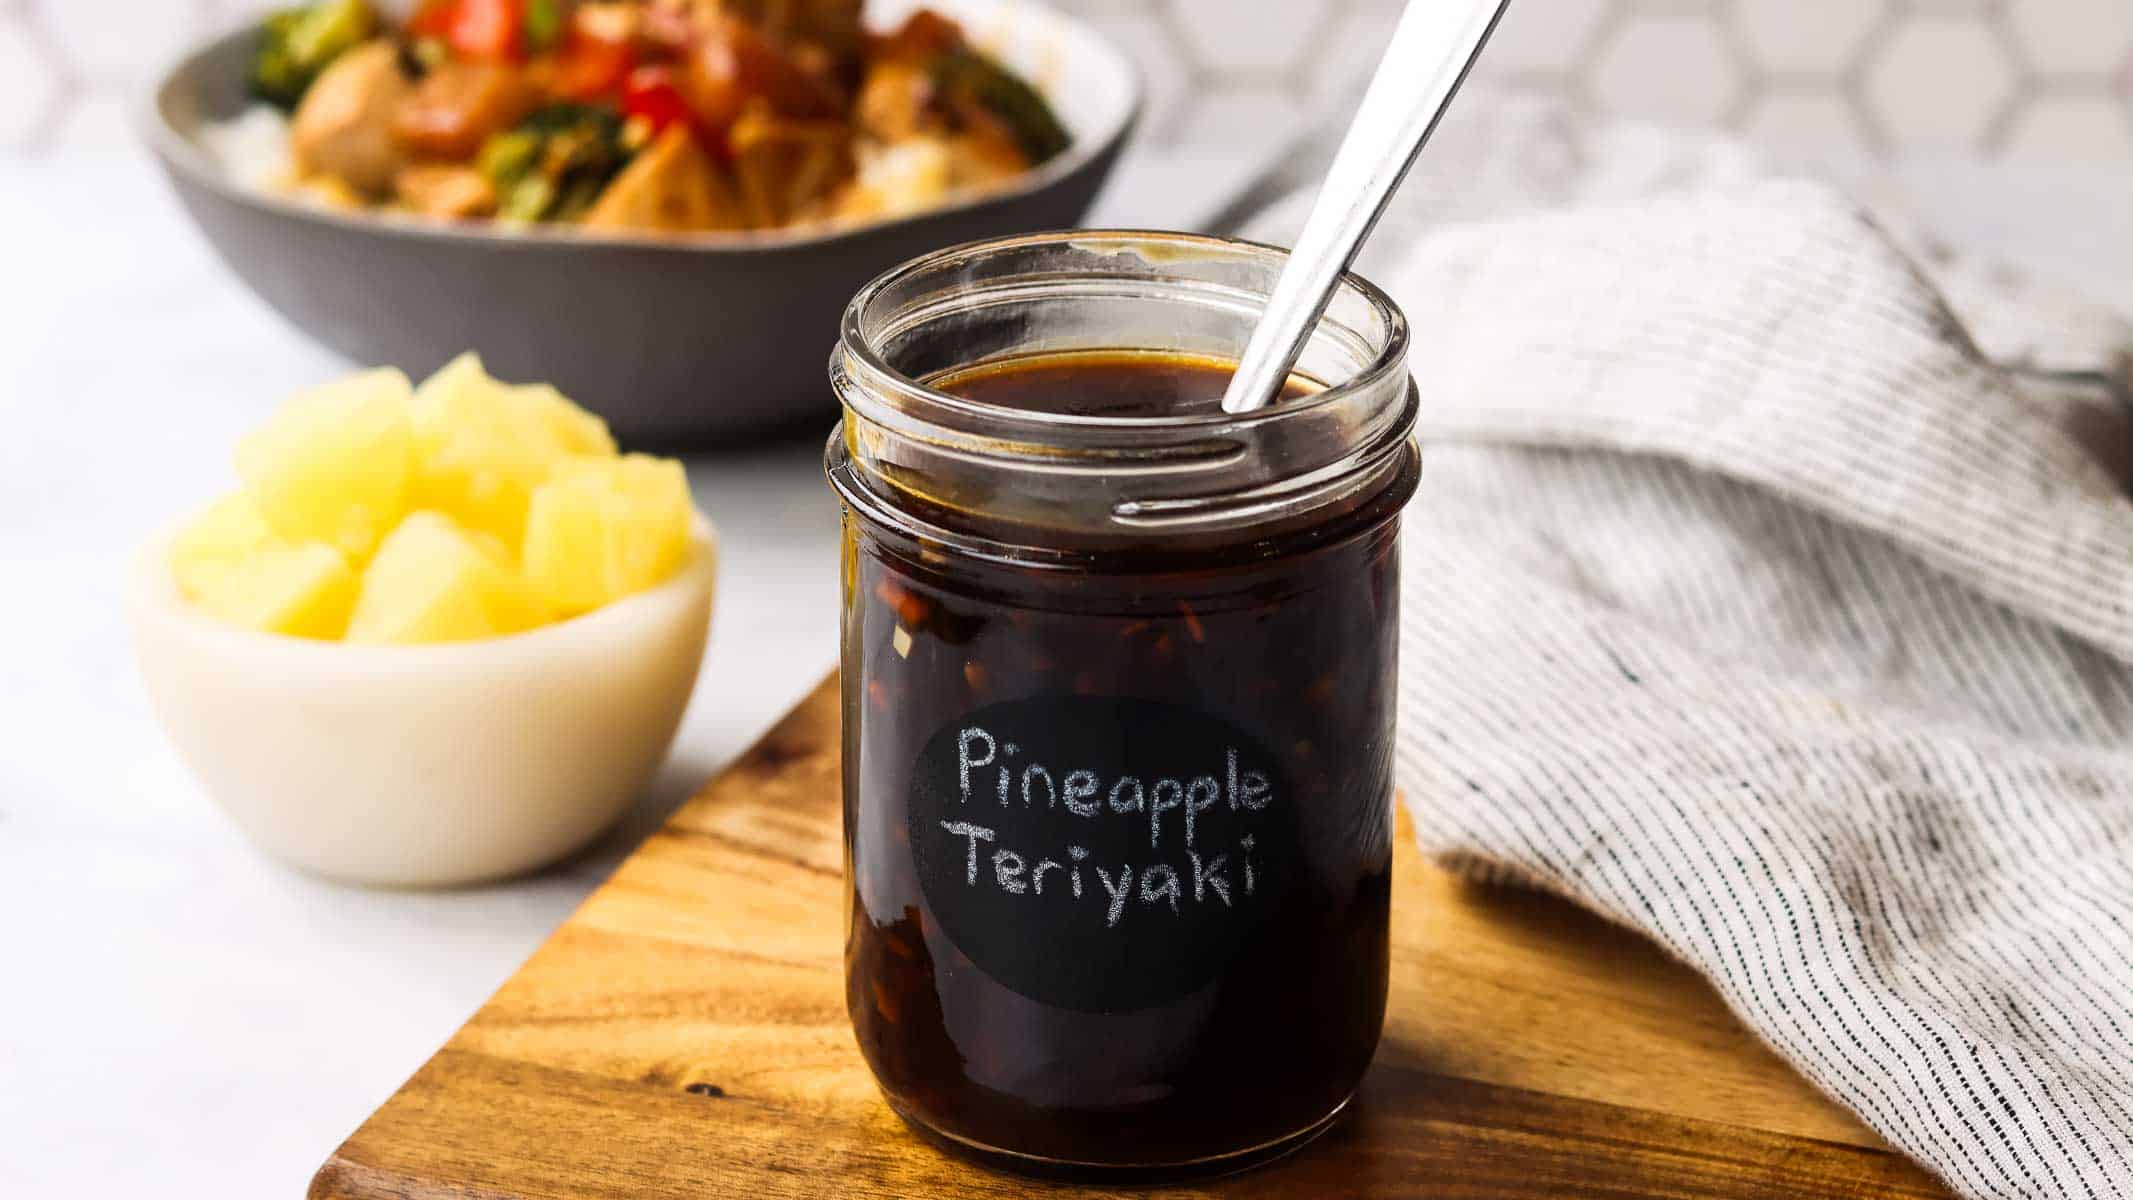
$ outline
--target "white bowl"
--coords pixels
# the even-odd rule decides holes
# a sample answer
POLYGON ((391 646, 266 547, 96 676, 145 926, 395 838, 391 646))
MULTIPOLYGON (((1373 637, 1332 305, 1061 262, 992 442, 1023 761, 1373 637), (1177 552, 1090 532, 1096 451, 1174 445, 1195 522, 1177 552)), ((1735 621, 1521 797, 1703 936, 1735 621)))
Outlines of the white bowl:
POLYGON ((181 523, 165 528, 138 553, 127 590, 136 655, 153 707, 180 755, 207 791, 263 851, 307 871, 352 883, 393 886, 448 886, 496 879, 544 866, 587 844, 625 812, 664 758, 691 694, 705 646, 716 572, 716 538, 699 516, 693 557, 670 581, 582 616, 521 634, 479 641, 419 646, 374 646, 312 641, 234 628, 197 612, 182 598, 169 567, 169 546, 181 523))

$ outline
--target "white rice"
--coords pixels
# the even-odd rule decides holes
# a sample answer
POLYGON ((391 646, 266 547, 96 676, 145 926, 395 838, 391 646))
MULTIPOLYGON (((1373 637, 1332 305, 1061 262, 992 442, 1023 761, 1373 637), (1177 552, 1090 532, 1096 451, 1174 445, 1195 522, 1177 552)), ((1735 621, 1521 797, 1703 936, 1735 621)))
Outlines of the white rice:
POLYGON ((267 190, 280 189, 291 179, 294 171, 289 152, 289 123, 284 114, 272 105, 254 104, 233 120, 209 124, 203 130, 199 139, 228 177, 246 186, 267 190))

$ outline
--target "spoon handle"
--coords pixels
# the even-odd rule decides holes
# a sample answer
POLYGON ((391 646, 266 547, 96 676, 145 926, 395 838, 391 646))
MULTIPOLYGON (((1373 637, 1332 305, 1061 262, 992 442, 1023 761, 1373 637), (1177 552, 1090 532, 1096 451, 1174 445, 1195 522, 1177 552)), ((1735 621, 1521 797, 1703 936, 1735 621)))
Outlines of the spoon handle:
POLYGON ((1506 8, 1510 0, 1409 0, 1319 193, 1307 221, 1279 277, 1223 398, 1224 411, 1245 414, 1275 399, 1330 300, 1333 287, 1352 262, 1506 8))

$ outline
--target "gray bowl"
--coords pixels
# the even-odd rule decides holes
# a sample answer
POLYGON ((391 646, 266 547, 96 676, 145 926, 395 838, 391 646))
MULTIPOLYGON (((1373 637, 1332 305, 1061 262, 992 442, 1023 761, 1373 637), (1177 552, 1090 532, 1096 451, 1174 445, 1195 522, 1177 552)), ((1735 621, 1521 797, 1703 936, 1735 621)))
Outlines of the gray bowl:
POLYGON ((1129 58, 1083 25, 1030 0, 931 0, 930 5, 963 20, 977 39, 1044 91, 1074 136, 1074 145, 1015 187, 914 217, 827 232, 693 235, 678 237, 595 236, 572 230, 523 230, 327 210, 243 183, 217 156, 204 132, 250 107, 244 84, 251 34, 231 33, 186 56, 159 84, 146 120, 146 139, 183 204, 224 261, 265 301, 316 340, 362 364, 396 364, 418 379, 466 349, 478 350, 499 379, 549 381, 605 418, 627 440, 668 444, 720 442, 829 422, 836 411, 824 374, 842 308, 863 282, 897 263, 949 243, 1078 225, 1107 176, 1138 115, 1140 87, 1129 58))

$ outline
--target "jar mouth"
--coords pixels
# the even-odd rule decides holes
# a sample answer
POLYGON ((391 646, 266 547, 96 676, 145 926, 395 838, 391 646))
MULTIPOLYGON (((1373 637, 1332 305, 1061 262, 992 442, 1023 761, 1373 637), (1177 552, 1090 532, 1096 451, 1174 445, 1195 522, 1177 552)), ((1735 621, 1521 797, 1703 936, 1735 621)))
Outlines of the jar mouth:
MULTIPOLYGON (((958 244, 912 259, 876 277, 859 291, 844 311, 833 376, 840 371, 864 393, 894 398, 910 416, 934 410, 953 424, 974 423, 1057 430, 1062 434, 1114 430, 1143 435, 1157 429, 1205 430, 1240 429, 1280 420, 1314 407, 1337 404, 1349 394, 1383 384, 1403 369, 1411 335, 1404 314, 1384 291, 1352 271, 1343 275, 1337 289, 1367 304, 1384 328, 1373 358, 1359 370, 1339 380, 1312 378, 1313 392, 1245 414, 1216 412, 1162 415, 1061 413, 1004 406, 951 394, 897 369, 882 352, 881 344, 906 328, 935 316, 941 307, 992 298, 1005 302, 1026 302, 1045 281, 1028 279, 975 288, 979 296, 935 297, 915 303, 896 304, 888 299, 911 282, 955 268, 975 258, 1064 245, 1106 256, 1137 254, 1158 246, 1161 259, 1184 260, 1196 252, 1209 257, 1256 256, 1276 273, 1289 252, 1265 243, 1186 233, 1125 228, 1032 234, 958 244)), ((1268 299, 1265 291, 1212 282, 1171 280, 1186 285, 1200 303, 1228 307, 1255 320, 1268 299)), ((1153 350, 1161 347, 1120 345, 1088 349, 1153 350)), ((1241 342, 1225 357, 1233 361, 1243 348, 1241 342)), ((1052 282, 1055 288, 1071 287, 1064 280, 1052 282)))
POLYGON ((1410 327, 1391 297, 1356 274, 1346 274, 1305 346, 1295 371, 1313 389, 1246 414, 1223 413, 1211 399, 1151 398, 1143 410, 1079 411, 1011 405, 951 392, 934 381, 1006 363, 1093 354, 1143 354, 1236 361, 1288 256, 1276 247, 1222 238, 1156 231, 1098 230, 1032 234, 953 246, 912 260, 868 282, 846 308, 829 373, 845 412, 832 478, 842 487, 865 488, 893 508, 925 510, 942 523, 981 526, 1026 549, 1205 534, 1228 541, 1310 523, 1356 503, 1394 476, 1409 443, 1419 401, 1404 369, 1410 327))

